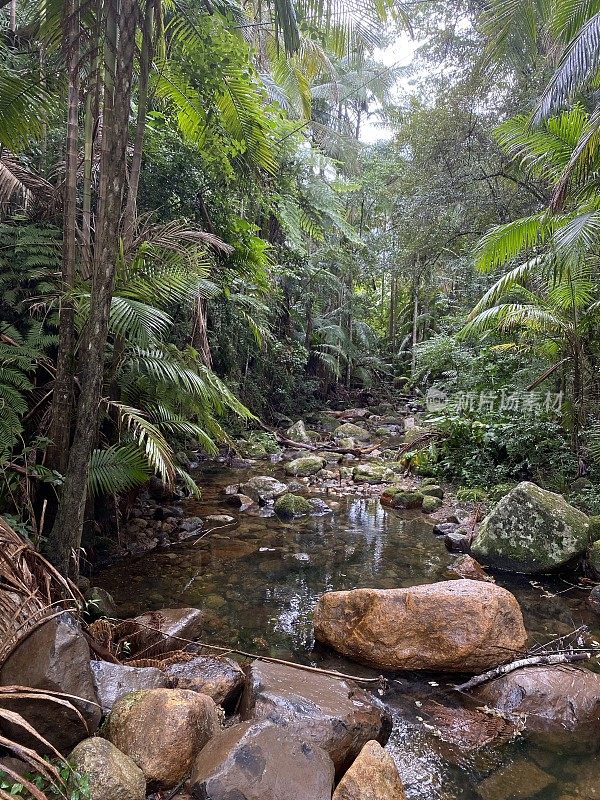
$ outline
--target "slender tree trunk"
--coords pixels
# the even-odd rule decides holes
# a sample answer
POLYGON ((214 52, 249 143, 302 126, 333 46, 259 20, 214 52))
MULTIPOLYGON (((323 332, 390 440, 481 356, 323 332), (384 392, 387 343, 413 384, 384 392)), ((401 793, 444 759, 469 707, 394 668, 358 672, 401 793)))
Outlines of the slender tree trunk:
POLYGON ((418 280, 416 276, 413 285, 413 309, 412 332, 411 366, 411 374, 414 375, 416 371, 416 350, 418 342, 418 319, 419 311, 418 280))
POLYGON ((10 0, 10 28, 11 32, 15 33, 17 28, 17 0, 10 0))
POLYGON ((207 368, 212 368, 212 357, 208 337, 207 317, 208 313, 206 299, 198 296, 195 303, 193 320, 192 325, 192 345, 199 353, 202 361, 207 368))
POLYGON ((62 264, 62 293, 59 318, 59 343, 56 375, 54 384, 51 425, 49 435, 51 442, 48 452, 48 465, 62 474, 66 471, 70 440, 73 399, 73 368, 76 337, 75 332, 75 312, 72 294, 75 282, 77 251, 76 229, 77 225, 77 188, 79 127, 78 114, 80 79, 79 74, 79 13, 78 0, 69 0, 65 13, 65 48, 68 60, 68 73, 69 77, 63 231, 62 264))
POLYGON ((129 250, 133 239, 137 212, 137 199, 141 170, 144 137, 148 106, 148 92, 149 78, 154 51, 153 43, 155 10, 161 0, 146 0, 146 6, 142 34, 142 43, 140 59, 138 102, 138 108, 129 180, 129 184, 123 229, 123 234, 125 253, 129 250))
POLYGON ((137 12, 136 0, 107 0, 106 51, 106 66, 98 212, 95 238, 90 313, 83 345, 81 387, 73 443, 70 450, 67 471, 58 512, 49 541, 50 558, 58 568, 74 577, 78 575, 78 561, 87 495, 89 463, 93 447, 102 386, 109 317, 119 246, 119 228, 126 184, 126 160, 137 12))

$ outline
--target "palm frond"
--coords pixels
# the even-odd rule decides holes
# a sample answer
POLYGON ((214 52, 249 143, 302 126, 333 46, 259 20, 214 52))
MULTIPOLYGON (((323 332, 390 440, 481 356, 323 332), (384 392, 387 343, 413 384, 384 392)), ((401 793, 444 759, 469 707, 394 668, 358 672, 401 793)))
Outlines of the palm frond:
POLYGON ((121 493, 144 484, 149 478, 151 473, 146 455, 139 447, 133 444, 127 445, 114 445, 105 449, 97 449, 93 451, 90 463, 88 482, 92 494, 96 496, 121 493))

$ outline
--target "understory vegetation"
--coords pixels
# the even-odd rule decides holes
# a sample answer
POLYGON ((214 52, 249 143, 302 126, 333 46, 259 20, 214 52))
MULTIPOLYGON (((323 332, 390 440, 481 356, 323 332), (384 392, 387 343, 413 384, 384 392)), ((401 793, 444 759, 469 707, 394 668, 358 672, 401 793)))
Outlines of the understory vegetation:
POLYGON ((600 13, 595 3, 478 2, 335 2, 209 3, 160 0, 99 0, 91 3, 13 0, 0 11, 0 286, 0 504, 2 513, 64 572, 77 576, 81 539, 118 522, 127 498, 152 477, 198 494, 187 453, 200 449, 210 455, 263 424, 286 425, 323 406, 415 397, 436 435, 408 455, 412 470, 453 481, 464 497, 492 498, 523 478, 566 492, 586 510, 599 512, 600 408, 598 362, 600 204, 597 190, 600 119, 596 90, 600 13))

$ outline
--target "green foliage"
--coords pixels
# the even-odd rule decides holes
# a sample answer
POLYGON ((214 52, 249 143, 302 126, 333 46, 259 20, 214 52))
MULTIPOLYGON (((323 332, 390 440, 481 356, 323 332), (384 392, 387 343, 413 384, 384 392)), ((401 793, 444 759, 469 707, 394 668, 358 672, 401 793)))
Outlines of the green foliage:
POLYGON ((36 773, 27 773, 21 782, 17 782, 13 777, 0 770, 0 789, 6 796, 23 798, 23 800, 33 800, 41 795, 48 800, 91 800, 92 796, 88 777, 73 769, 71 765, 65 762, 55 764, 60 778, 61 783, 51 782, 48 778, 36 773), (30 791, 29 787, 37 789, 36 796, 30 791))

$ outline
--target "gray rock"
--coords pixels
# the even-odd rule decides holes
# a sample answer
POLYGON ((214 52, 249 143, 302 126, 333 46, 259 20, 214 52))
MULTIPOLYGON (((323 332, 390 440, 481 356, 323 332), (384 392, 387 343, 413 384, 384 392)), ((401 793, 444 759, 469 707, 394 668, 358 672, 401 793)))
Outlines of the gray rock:
POLYGON ((235 662, 227 658, 217 658, 209 656, 198 656, 189 661, 172 664, 165 668, 165 672, 177 688, 193 690, 208 695, 218 704, 225 704, 233 698, 241 691, 245 678, 243 671, 235 662))
POLYGON ((488 566, 523 573, 541 573, 551 571, 563 566, 584 553, 590 543, 590 532, 589 517, 567 503, 561 495, 546 491, 530 482, 522 482, 503 497, 482 523, 472 545, 472 554, 488 566))
POLYGON ((366 429, 352 423, 344 423, 336 428, 334 432, 334 438, 340 440, 347 438, 350 438, 356 441, 363 442, 368 442, 371 438, 371 433, 366 429))
POLYGON ((297 737, 292 730, 266 721, 256 723, 248 722, 232 726, 208 743, 197 758, 190 779, 191 795, 197 800, 330 800, 333 786, 334 766, 326 753, 313 743, 297 737))
POLYGON ((267 719, 275 724, 287 726, 290 733, 323 748, 329 754, 340 774, 352 762, 366 742, 375 739, 385 745, 391 731, 391 718, 389 712, 378 700, 356 685, 327 675, 317 674, 308 675, 301 670, 277 664, 255 661, 249 667, 248 678, 240 706, 242 719, 267 719))
POLYGON ((299 420, 286 430, 286 437, 291 440, 303 444, 311 444, 311 439, 306 429, 303 421, 299 420))
POLYGON ((307 477, 315 474, 321 470, 326 464, 325 460, 318 456, 314 455, 305 456, 297 458, 285 465, 285 469, 286 473, 295 477, 307 477))
POLYGON ((78 744, 69 757, 70 764, 78 771, 86 776, 89 782, 91 797, 95 800, 145 800, 146 794, 146 780, 143 773, 133 761, 107 740, 99 737, 87 739, 78 744))
POLYGON ((288 491, 286 484, 270 476, 254 476, 248 481, 240 486, 240 493, 250 497, 256 502, 262 503, 274 500, 288 491))
POLYGON ((95 619, 102 617, 114 617, 117 613, 117 608, 115 600, 109 592, 99 587, 94 586, 89 588, 85 593, 84 598, 86 602, 86 611, 90 618, 95 619))
MULTIPOLYGON (((20 714, 46 739, 65 755, 79 742, 95 733, 101 720, 101 709, 95 692, 90 662, 90 650, 84 635, 73 617, 66 612, 49 620, 32 632, 6 660, 0 671, 0 685, 19 685, 71 695, 83 700, 70 700, 79 711, 82 718, 74 711, 57 703, 40 700, 17 699, 3 702, 3 706, 20 714)), ((2 730, 12 738, 38 751, 43 750, 42 744, 18 727, 2 722, 2 730)))
POLYGON ((204 523, 202 519, 197 516, 185 518, 179 525, 179 529, 184 532, 189 533, 194 533, 203 529, 204 523))
POLYGON ((115 664, 105 661, 92 661, 91 666, 94 684, 98 699, 104 713, 108 713, 119 698, 127 693, 143 689, 162 688, 169 686, 169 682, 164 672, 157 668, 151 667, 133 667, 120 664, 115 664))
POLYGON ((469 553, 471 547, 472 535, 459 526, 457 529, 446 534, 444 539, 447 549, 451 552, 469 553))

